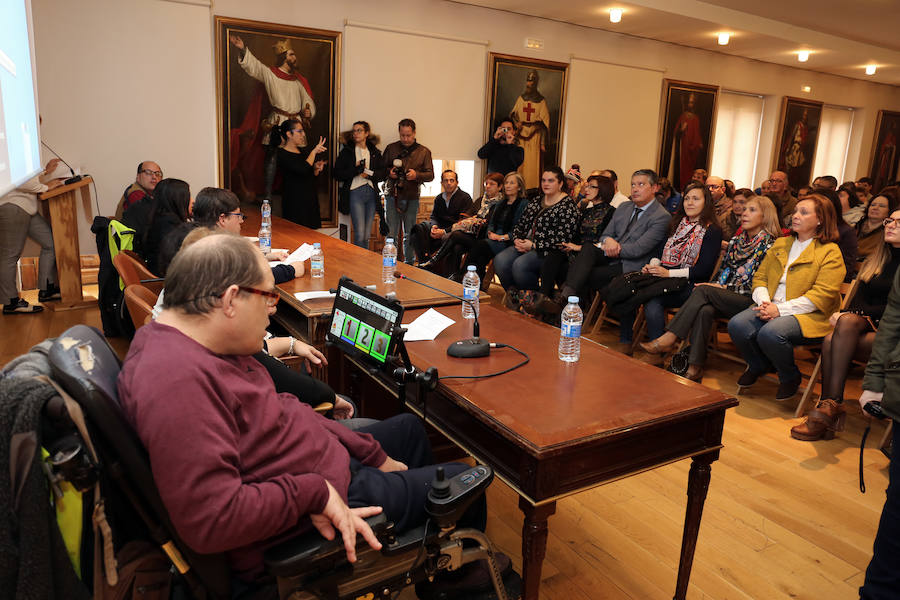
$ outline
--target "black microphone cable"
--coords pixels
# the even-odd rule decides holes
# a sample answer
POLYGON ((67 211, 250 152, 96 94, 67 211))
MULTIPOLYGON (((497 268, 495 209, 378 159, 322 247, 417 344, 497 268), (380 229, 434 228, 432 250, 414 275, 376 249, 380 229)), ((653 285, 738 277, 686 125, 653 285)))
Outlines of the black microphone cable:
MULTIPOLYGON (((41 138, 41 144, 45 147, 57 158, 62 161, 64 165, 68 167, 73 177, 78 177, 80 181, 83 176, 76 176, 72 167, 54 150, 41 138)), ((92 178, 91 182, 94 192, 95 203, 97 210, 97 216, 101 215, 101 212, 99 202, 99 195, 97 189, 95 180, 92 178)))
POLYGON ((480 379, 489 378, 505 374, 517 369, 529 363, 531 358, 526 353, 511 345, 499 343, 490 343, 491 348, 509 348, 524 357, 524 360, 513 366, 503 370, 492 373, 479 375, 455 375, 439 376, 439 380, 452 379, 480 379))

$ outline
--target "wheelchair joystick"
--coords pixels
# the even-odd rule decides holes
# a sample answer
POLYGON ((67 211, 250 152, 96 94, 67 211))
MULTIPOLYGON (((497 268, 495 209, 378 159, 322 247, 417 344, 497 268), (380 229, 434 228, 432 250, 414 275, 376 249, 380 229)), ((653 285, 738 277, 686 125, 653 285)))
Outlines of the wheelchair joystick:
POLYGON ((431 484, 431 493, 435 498, 442 499, 447 498, 450 494, 450 482, 446 479, 444 469, 443 467, 437 467, 434 479, 431 484))

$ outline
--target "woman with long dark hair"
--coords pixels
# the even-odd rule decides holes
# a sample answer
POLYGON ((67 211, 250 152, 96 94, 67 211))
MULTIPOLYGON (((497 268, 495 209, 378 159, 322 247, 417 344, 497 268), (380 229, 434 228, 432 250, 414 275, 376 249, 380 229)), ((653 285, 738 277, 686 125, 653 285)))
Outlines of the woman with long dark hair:
POLYGON ((272 143, 280 143, 276 158, 279 171, 282 176, 282 216, 295 223, 314 229, 321 228, 321 217, 315 178, 324 169, 325 159, 317 156, 327 150, 324 137, 320 137, 318 142, 311 150, 306 150, 307 144, 306 133, 300 121, 295 119, 288 119, 281 124, 277 130, 273 130, 272 143))
POLYGON ((369 124, 365 121, 357 121, 353 123, 352 130, 344 134, 344 146, 338 155, 334 166, 333 177, 341 183, 339 191, 339 204, 340 212, 350 212, 353 234, 353 244, 368 249, 368 242, 376 210, 380 215, 385 228, 383 211, 378 211, 380 204, 377 183, 383 176, 381 151, 377 147, 379 138, 371 133, 369 124), (344 203, 347 208, 340 208, 344 203))
POLYGON ((122 222, 135 230, 135 249, 144 260, 152 273, 159 273, 158 257, 162 241, 169 233, 190 218, 191 195, 189 185, 181 179, 167 178, 160 181, 155 188, 153 197, 146 197, 129 207, 123 215, 122 222))

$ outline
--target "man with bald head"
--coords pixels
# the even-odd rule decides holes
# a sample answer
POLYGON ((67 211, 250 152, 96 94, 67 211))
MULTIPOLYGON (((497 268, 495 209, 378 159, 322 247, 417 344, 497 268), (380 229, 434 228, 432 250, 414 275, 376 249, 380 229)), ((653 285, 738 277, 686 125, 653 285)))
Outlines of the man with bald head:
POLYGON ((116 219, 121 221, 123 213, 131 206, 146 197, 152 198, 155 187, 164 176, 160 167, 156 162, 150 161, 143 161, 138 164, 135 182, 129 185, 124 192, 118 204, 115 215, 116 219))
POLYGON ((776 205, 781 207, 780 216, 782 223, 786 226, 790 226, 790 222, 798 199, 791 194, 788 182, 788 175, 782 171, 773 171, 770 176, 769 181, 769 193, 777 195, 776 205))
POLYGON ((726 193, 725 182, 723 178, 716 176, 708 176, 706 180, 706 186, 710 193, 713 201, 716 215, 720 222, 729 215, 731 211, 732 201, 726 193))

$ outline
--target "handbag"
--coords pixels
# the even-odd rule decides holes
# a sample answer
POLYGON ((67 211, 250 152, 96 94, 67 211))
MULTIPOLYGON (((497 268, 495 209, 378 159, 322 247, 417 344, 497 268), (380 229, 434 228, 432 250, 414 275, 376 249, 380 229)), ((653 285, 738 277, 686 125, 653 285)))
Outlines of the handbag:
POLYGON ((671 358, 666 370, 680 376, 685 376, 689 367, 688 356, 689 358, 689 345, 683 349, 675 353, 671 358))

